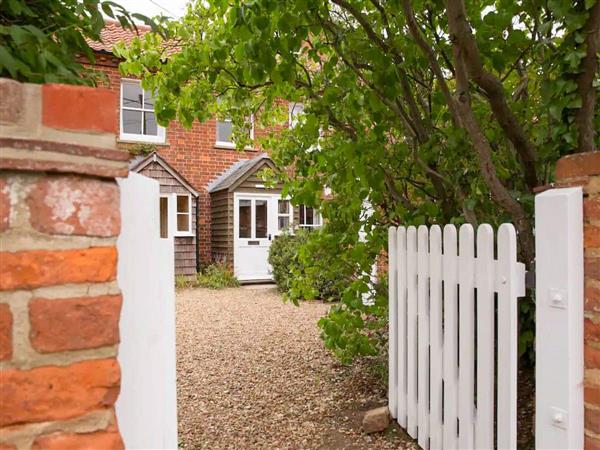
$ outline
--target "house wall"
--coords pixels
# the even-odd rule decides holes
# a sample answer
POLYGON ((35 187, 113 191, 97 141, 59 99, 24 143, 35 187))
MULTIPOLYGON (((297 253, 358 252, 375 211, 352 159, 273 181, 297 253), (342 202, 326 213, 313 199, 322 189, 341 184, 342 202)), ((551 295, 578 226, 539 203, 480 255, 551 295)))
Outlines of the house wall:
MULTIPOLYGON (((196 237, 178 237, 174 237, 175 251, 175 275, 195 275, 197 271, 196 258, 196 237)), ((158 181, 160 185, 160 194, 167 194, 172 193, 181 194, 190 194, 190 192, 175 178, 161 166, 157 162, 152 162, 138 172, 143 175, 158 181)), ((197 219, 197 214, 196 199, 192 194, 191 198, 192 204, 192 230, 196 233, 197 219)))
MULTIPOLYGON (((156 144, 156 151, 195 188, 199 195, 199 206, 197 226, 197 234, 199 241, 199 254, 201 263, 206 263, 210 261, 212 252, 211 243, 211 216, 210 195, 206 189, 207 184, 226 170, 234 163, 242 159, 250 159, 256 156, 258 150, 240 151, 216 147, 216 120, 212 119, 202 124, 195 122, 189 130, 184 128, 177 122, 173 122, 166 128, 166 144, 156 144)), ((98 54, 94 68, 106 75, 104 86, 117 94, 114 106, 116 113, 116 129, 119 130, 120 86, 121 76, 118 70, 118 60, 110 55, 98 54)), ((118 141, 118 147, 123 149, 140 144, 118 141)), ((263 135, 265 131, 256 129, 255 134, 256 138, 263 135)))
POLYGON ((226 190, 222 190, 211 194, 212 222, 212 235, 211 239, 212 257, 214 261, 223 262, 233 265, 233 193, 226 190))
POLYGON ((115 241, 120 231, 120 196, 115 177, 126 177, 128 154, 115 149, 114 109, 108 106, 116 99, 111 91, 77 86, 20 84, 12 80, 0 79, 0 169, 0 391, 0 449, 101 448, 107 450, 123 449, 114 409, 121 382, 120 368, 116 358, 119 346, 119 322, 122 298, 116 278, 118 257, 115 241))

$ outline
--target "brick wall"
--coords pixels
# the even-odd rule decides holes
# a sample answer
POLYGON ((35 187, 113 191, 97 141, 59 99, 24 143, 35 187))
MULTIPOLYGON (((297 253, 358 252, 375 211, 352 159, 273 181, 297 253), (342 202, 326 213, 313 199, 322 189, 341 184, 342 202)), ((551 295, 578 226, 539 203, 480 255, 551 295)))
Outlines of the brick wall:
POLYGON ((584 352, 585 369, 584 388, 585 416, 585 449, 600 449, 600 152, 591 152, 571 155, 561 159, 558 163, 556 169, 557 184, 562 187, 573 186, 582 186, 584 191, 584 243, 585 307, 584 337, 585 341, 584 352))
POLYGON ((120 389, 120 370, 116 358, 119 340, 119 319, 122 299, 116 280, 117 261, 116 238, 120 229, 119 190, 114 178, 127 176, 127 154, 117 149, 115 142, 115 94, 108 90, 58 85, 30 85, 0 78, 0 268, 0 448, 4 450, 91 448, 107 450, 123 448, 113 408, 120 389))
MULTIPOLYGON (((166 144, 156 144, 158 153, 190 183, 199 194, 198 232, 200 260, 203 264, 211 260, 210 204, 210 196, 206 189, 207 184, 237 161, 257 156, 257 151, 250 151, 240 152, 234 149, 215 148, 216 136, 216 120, 212 119, 204 123, 195 122, 190 129, 186 129, 177 122, 173 122, 166 128, 166 144)), ((116 114, 114 120, 118 136, 120 129, 119 117, 121 76, 118 69, 119 60, 111 56, 98 54, 96 59, 95 70, 102 72, 106 75, 103 86, 116 94, 113 108, 116 114)), ((124 149, 132 145, 124 142, 118 142, 118 147, 124 149)), ((261 130, 255 130, 256 138, 265 132, 261 130)))

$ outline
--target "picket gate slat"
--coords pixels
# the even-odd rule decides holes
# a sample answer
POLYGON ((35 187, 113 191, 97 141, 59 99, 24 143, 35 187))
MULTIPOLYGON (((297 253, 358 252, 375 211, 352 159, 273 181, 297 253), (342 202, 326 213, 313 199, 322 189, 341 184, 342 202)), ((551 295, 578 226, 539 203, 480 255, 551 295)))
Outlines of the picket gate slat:
POLYGON ((514 227, 509 224, 502 224, 498 231, 498 262, 497 266, 498 312, 498 387, 497 434, 497 449, 516 449, 516 425, 517 387, 517 331, 518 321, 516 295, 517 297, 517 284, 516 275, 517 271, 516 254, 516 233, 514 227))
POLYGON ((440 226, 435 225, 430 229, 429 256, 430 294, 430 417, 430 449, 442 449, 443 379, 442 375, 443 363, 443 353, 442 280, 442 235, 440 226))
MULTIPOLYGON (((398 374, 397 370, 398 366, 398 311, 397 274, 398 266, 397 261, 398 251, 390 251, 388 257, 388 262, 389 280, 388 284, 389 294, 389 349, 388 353, 389 359, 388 382, 388 405, 390 414, 393 418, 397 418, 398 382, 398 374)), ((397 246, 397 231, 396 227, 390 227, 388 231, 389 246, 394 250, 397 246)))
POLYGON ((445 225, 443 232, 443 263, 442 267, 444 280, 443 292, 444 298, 444 338, 443 353, 444 400, 443 449, 456 449, 458 444, 457 426, 458 416, 458 318, 457 281, 458 266, 457 251, 457 231, 455 225, 445 225))
POLYGON ((397 317, 397 336, 398 340, 397 345, 398 350, 397 371, 398 375, 397 388, 397 413, 399 426, 407 427, 407 405, 406 352, 407 348, 406 343, 407 293, 406 268, 407 254, 406 231, 406 227, 398 227, 397 232, 396 246, 397 256, 396 260, 397 270, 397 317))
POLYGON ((460 269, 458 278, 459 284, 459 403, 459 428, 458 449, 472 449, 474 442, 474 353, 475 348, 474 341, 474 238, 473 227, 469 224, 465 224, 460 227, 459 234, 459 254, 458 261, 460 269))
POLYGON ((516 449, 517 327, 517 298, 524 295, 524 266, 516 261, 516 234, 513 225, 505 224, 498 229, 496 260, 494 256, 494 230, 487 223, 478 227, 476 235, 472 226, 465 223, 458 231, 454 225, 425 227, 398 227, 389 229, 390 317, 390 351, 397 356, 390 355, 390 409, 398 421, 423 449, 481 449, 485 448, 516 449))
POLYGON ((406 265, 407 277, 407 409, 407 432, 412 438, 417 438, 418 415, 417 408, 417 370, 418 366, 417 351, 417 241, 417 230, 413 225, 407 228, 407 261, 406 265))
POLYGON ((429 280, 428 265, 429 235, 428 228, 423 225, 418 228, 417 234, 418 234, 417 250, 418 254, 417 263, 417 290, 418 340, 418 443, 422 448, 427 449, 429 441, 429 329, 429 280))
POLYGON ((477 381, 475 441, 475 448, 482 449, 492 449, 494 445, 494 332, 494 318, 495 314, 494 301, 494 236, 492 227, 488 224, 483 224, 478 227, 477 234, 477 261, 476 265, 477 311, 477 361, 476 365, 477 381))

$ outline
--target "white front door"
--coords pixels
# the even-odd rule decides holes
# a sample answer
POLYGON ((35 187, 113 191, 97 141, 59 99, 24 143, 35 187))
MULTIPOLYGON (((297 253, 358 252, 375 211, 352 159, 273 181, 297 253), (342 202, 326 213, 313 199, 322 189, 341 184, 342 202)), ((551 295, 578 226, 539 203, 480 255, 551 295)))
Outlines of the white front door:
POLYGON ((254 194, 234 193, 234 272, 239 281, 272 280, 271 268, 268 262, 269 247, 276 233, 277 225, 277 211, 279 194, 254 194))

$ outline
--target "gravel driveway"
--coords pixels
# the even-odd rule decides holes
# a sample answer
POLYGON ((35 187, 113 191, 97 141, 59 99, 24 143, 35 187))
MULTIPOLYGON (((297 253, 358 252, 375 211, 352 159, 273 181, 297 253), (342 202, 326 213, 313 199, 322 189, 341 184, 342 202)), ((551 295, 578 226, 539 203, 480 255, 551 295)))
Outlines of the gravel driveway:
POLYGON ((177 294, 177 349, 179 432, 180 449, 380 449, 417 448, 397 427, 393 427, 384 434, 366 436, 359 431, 363 411, 385 403, 385 392, 368 371, 358 365, 342 366, 324 349, 316 323, 330 306, 315 302, 306 302, 297 307, 288 303, 284 304, 274 289, 239 289, 216 291, 201 289, 185 290, 177 294))

